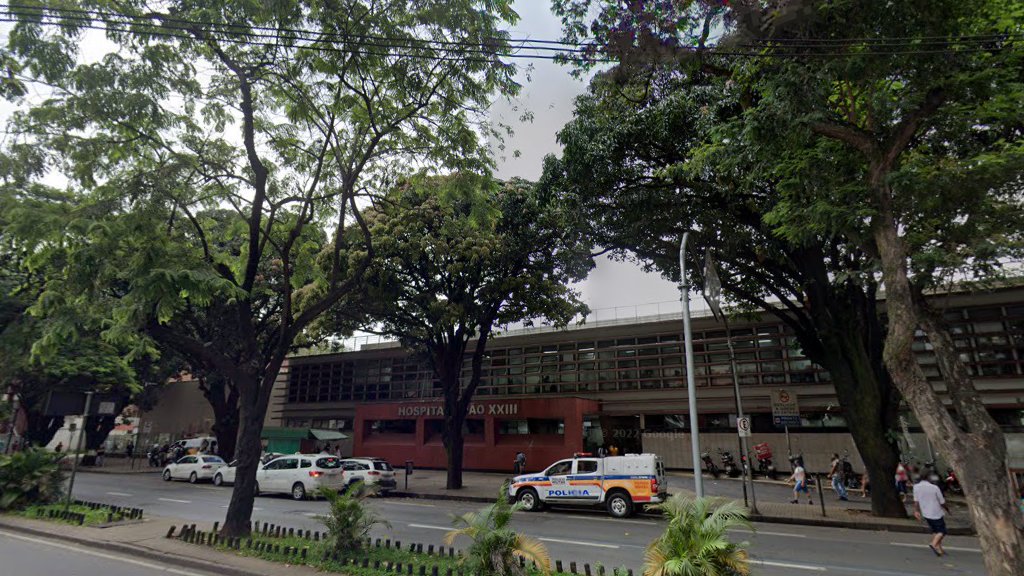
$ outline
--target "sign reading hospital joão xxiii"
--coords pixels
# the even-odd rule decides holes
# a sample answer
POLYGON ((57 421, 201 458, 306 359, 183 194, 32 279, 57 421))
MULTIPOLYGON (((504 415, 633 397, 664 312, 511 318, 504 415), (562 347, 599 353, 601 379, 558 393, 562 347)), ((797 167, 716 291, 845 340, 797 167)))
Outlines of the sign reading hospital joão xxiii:
MULTIPOLYGON (((472 403, 469 408, 469 415, 513 416, 519 414, 519 404, 515 402, 505 402, 503 403, 472 403)), ((397 416, 402 417, 439 416, 444 416, 445 413, 444 406, 439 404, 409 404, 409 405, 397 405, 397 416)))

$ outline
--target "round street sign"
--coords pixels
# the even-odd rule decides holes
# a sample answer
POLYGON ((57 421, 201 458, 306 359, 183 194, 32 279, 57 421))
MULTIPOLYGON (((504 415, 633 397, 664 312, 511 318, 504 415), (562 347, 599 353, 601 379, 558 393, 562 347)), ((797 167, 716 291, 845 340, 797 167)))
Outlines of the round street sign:
POLYGON ((751 423, 749 417, 743 417, 737 419, 737 429, 739 437, 751 437, 751 423))

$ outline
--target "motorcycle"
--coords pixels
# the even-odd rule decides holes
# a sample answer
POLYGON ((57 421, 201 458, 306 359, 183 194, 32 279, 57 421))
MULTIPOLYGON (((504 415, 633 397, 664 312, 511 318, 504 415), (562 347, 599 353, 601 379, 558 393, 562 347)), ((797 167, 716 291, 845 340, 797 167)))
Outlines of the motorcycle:
POLYGON ((701 459, 704 464, 706 471, 712 475, 716 480, 720 475, 721 471, 716 465, 708 452, 704 452, 701 456, 701 459))
POLYGON ((963 495, 963 489, 955 473, 952 468, 948 468, 945 483, 946 490, 952 494, 963 495))
POLYGON ((772 454, 771 449, 768 443, 761 443, 754 446, 755 456, 757 460, 757 467, 758 473, 769 479, 775 479, 775 468, 772 462, 772 454))
POLYGON ((719 450, 720 457, 722 462, 723 468, 728 477, 733 478, 739 477, 742 473, 742 471, 736 463, 734 458, 730 452, 719 450))
POLYGON ((945 484, 941 480, 935 461, 927 461, 924 465, 921 476, 928 479, 927 480, 931 483, 943 489, 945 488, 945 484))

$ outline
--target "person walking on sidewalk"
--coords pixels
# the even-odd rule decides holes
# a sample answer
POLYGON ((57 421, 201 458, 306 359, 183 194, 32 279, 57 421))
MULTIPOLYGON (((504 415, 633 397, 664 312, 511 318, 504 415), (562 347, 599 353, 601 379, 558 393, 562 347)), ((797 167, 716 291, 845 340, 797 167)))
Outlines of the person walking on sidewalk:
POLYGON ((519 475, 525 473, 526 457, 524 452, 518 451, 514 459, 514 474, 519 475))
POLYGON ((944 516, 949 511, 940 488, 928 481, 927 477, 923 477, 913 488, 914 508, 914 517, 920 521, 923 517, 931 531, 933 537, 928 547, 938 556, 944 555, 944 550, 941 543, 947 532, 944 516))
POLYGON ((807 485, 806 471, 802 464, 802 460, 794 459, 792 463, 794 467, 792 474, 786 482, 794 482, 793 495, 793 499, 791 503, 799 503, 799 493, 802 492, 807 495, 808 500, 808 504, 813 504, 812 498, 807 485))
POLYGON ((844 478, 843 463, 838 454, 834 452, 831 462, 831 469, 829 475, 832 487, 840 501, 848 501, 848 497, 845 485, 844 478))
POLYGON ((900 494, 902 502, 905 503, 908 491, 908 484, 909 478, 907 469, 902 460, 897 464, 897 466, 894 478, 898 494, 900 494))

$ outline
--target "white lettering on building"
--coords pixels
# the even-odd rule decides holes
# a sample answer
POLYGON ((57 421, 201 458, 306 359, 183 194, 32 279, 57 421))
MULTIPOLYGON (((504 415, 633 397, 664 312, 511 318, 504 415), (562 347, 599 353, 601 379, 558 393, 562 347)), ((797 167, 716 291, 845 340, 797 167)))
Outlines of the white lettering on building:
MULTIPOLYGON (((469 406, 468 415, 481 415, 512 416, 518 414, 518 403, 492 404, 484 404, 474 403, 469 406)), ((444 416, 444 407, 440 405, 416 405, 412 406, 399 406, 396 414, 400 417, 444 416)))

